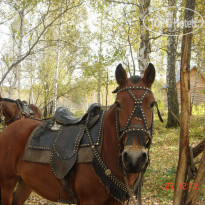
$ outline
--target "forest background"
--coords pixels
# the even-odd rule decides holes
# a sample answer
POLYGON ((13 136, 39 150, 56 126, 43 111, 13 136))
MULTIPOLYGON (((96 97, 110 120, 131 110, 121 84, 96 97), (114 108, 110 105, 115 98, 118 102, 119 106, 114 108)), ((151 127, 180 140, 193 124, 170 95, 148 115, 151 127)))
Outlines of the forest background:
MULTIPOLYGON (((97 101, 104 105, 111 105, 114 101, 114 97, 111 93, 115 87, 114 76, 114 69, 120 62, 127 69, 129 76, 143 72, 143 69, 139 70, 140 56, 140 44, 142 41, 142 26, 139 18, 140 12, 139 7, 135 1, 126 1, 122 2, 108 1, 30 1, 1 1, 0 20, 0 40, 1 54, 0 75, 1 79, 0 84, 2 97, 26 100, 39 106, 43 112, 45 117, 53 112, 56 108, 56 101, 58 101, 58 106, 63 105, 71 109, 85 111, 90 104, 97 101)), ((159 34, 155 32, 149 32, 149 61, 155 65, 156 69, 156 81, 153 88, 155 96, 162 109, 166 112, 166 98, 166 94, 161 88, 166 82, 167 58, 167 36, 159 34)), ((204 74, 204 30, 204 24, 194 35, 192 47, 192 52, 191 65, 196 65, 199 71, 204 74)), ((179 73, 180 66, 181 40, 182 36, 177 36, 176 65, 176 74, 179 73)), ((166 1, 157 1, 150 2, 149 9, 154 10, 160 8, 160 5, 168 5, 166 1)), ((204 13, 203 1, 198 1, 196 5, 196 11, 203 15, 204 13)), ((177 6, 185 6, 185 1, 177 1, 177 6)))
MULTIPOLYGON (((161 32, 154 30, 150 31, 143 25, 143 20, 146 15, 162 7, 173 5, 180 7, 185 7, 186 1, 164 0, 140 1, 128 0, 119 1, 99 0, 64 0, 60 1, 54 0, 0 0, 0 93, 2 97, 25 100, 40 107, 45 118, 51 116, 58 106, 66 106, 79 116, 86 111, 90 104, 98 102, 107 107, 113 103, 116 96, 111 93, 115 89, 114 70, 118 64, 122 63, 129 75, 142 75, 148 62, 153 63, 156 69, 156 79, 152 89, 164 118, 168 118, 168 112, 167 93, 161 89, 168 82, 168 78, 175 79, 180 70, 181 62, 181 44, 183 35, 179 34, 175 38, 175 43, 170 43, 171 41, 168 37, 168 29, 164 28, 161 32), (169 72, 171 66, 169 55, 175 45, 174 73, 169 72)), ((169 151, 177 153, 178 135, 179 129, 166 130, 164 125, 157 125, 158 137, 153 145, 153 162, 152 167, 148 169, 144 195, 152 193, 152 197, 158 196, 157 203, 161 204, 170 202, 173 191, 164 191, 166 180, 173 183, 176 167, 176 155, 168 155, 161 162, 158 157, 169 151), (169 164, 169 168, 165 167, 166 161, 172 156, 174 160, 169 164), (171 139, 171 146, 165 146, 166 141, 164 137, 171 139), (162 166, 162 171, 159 171, 158 166, 162 166), (151 179, 156 179, 153 186, 151 179)), ((196 66, 201 76, 205 76, 205 26, 204 22, 205 16, 204 0, 197 0, 194 10, 202 16, 202 22, 200 28, 194 32, 192 40, 190 66, 196 66)), ((204 118, 205 110, 203 101, 193 105, 193 119, 191 132, 191 143, 195 145, 204 138, 204 118)), ((166 12, 160 12, 160 18, 166 18, 166 12)), ((204 201, 204 194, 200 194, 200 200, 204 201)), ((184 17, 184 11, 180 12, 180 18, 184 17)), ((176 120, 177 116, 171 116, 176 120)))

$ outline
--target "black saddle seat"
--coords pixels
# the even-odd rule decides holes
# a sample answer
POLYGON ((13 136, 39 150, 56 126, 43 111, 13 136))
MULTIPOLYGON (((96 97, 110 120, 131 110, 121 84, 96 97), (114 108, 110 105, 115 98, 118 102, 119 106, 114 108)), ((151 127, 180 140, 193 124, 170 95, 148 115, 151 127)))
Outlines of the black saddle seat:
POLYGON ((97 103, 95 103, 91 105, 87 111, 82 117, 78 118, 75 117, 74 114, 65 107, 59 107, 56 111, 54 115, 55 120, 59 123, 62 124, 69 125, 73 125, 77 124, 81 122, 87 118, 88 114, 102 107, 97 103))

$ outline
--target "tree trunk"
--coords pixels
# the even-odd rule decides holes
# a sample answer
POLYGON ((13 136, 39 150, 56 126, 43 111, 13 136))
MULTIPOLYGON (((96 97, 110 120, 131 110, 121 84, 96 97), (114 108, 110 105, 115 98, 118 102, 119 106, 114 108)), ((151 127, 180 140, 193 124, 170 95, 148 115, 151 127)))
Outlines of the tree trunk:
MULTIPOLYGON (((14 82, 13 82, 10 92, 9 97, 12 98, 14 89, 15 89, 17 83, 18 98, 20 99, 21 97, 21 80, 20 82, 21 76, 20 77, 21 73, 22 62, 20 62, 17 66, 16 64, 15 71, 14 82)), ((18 51, 17 58, 18 60, 21 59, 22 55, 22 49, 23 37, 24 33, 23 35, 24 23, 24 8, 22 11, 18 11, 20 19, 19 37, 18 47, 18 51)))
POLYGON ((130 27, 129 25, 128 32, 128 38, 127 38, 130 51, 130 53, 133 65, 133 74, 135 77, 136 73, 136 70, 134 58, 132 49, 132 45, 130 39, 130 27))
POLYGON ((106 82, 106 104, 105 102, 106 106, 106 112, 108 109, 108 91, 109 87, 108 89, 109 85, 109 82, 108 69, 106 73, 106 79, 107 77, 106 82))
MULTIPOLYGON (((166 127, 168 128, 171 127, 175 127, 179 126, 179 121, 178 123, 179 115, 179 108, 177 95, 176 82, 175 66, 176 64, 176 51, 177 49, 176 36, 174 36, 174 19, 176 15, 176 11, 175 13, 173 9, 170 9, 170 14, 169 19, 170 23, 170 27, 168 27, 168 32, 169 36, 167 38, 167 74, 166 78, 167 82, 167 90, 168 110, 168 115, 166 127), (175 118, 177 117, 178 119, 175 118)), ((173 6, 177 3, 176 2, 175 0, 169 0, 168 3, 169 6, 173 6)))
MULTIPOLYGON (((189 153, 189 136, 190 114, 190 61, 191 49, 192 33, 191 35, 192 28, 193 27, 189 28, 184 27, 183 31, 182 48, 181 66, 180 73, 181 98, 181 125, 180 134, 179 153, 179 157, 177 170, 176 175, 174 193, 174 197, 173 204, 176 205, 182 205, 184 204, 183 197, 184 191, 180 188, 180 184, 186 183, 187 168, 189 153)), ((185 14, 185 20, 189 21, 191 19, 194 17, 194 12, 191 11, 195 9, 195 0, 187 0, 186 3, 186 8, 191 9, 190 11, 186 9, 185 14)))
POLYGON ((192 114, 192 109, 194 104, 194 100, 195 98, 197 85, 199 74, 200 67, 200 63, 198 64, 197 62, 197 67, 198 65, 197 70, 196 77, 195 78, 194 89, 191 99, 191 108, 190 106, 191 116, 192 114))
POLYGON ((150 47, 149 36, 149 30, 144 26, 143 22, 144 18, 149 12, 150 0, 145 0, 147 1, 141 0, 139 2, 139 12, 140 30, 140 46, 138 52, 138 61, 141 78, 143 76, 144 72, 148 65, 150 61, 150 60, 149 56, 151 51, 150 47))
POLYGON ((31 62, 30 66, 32 70, 31 69, 30 76, 31 84, 29 98, 29 104, 35 104, 34 100, 33 89, 34 85, 33 78, 34 80, 34 75, 32 71, 33 71, 33 60, 31 56, 31 62))
POLYGON ((98 104, 101 104, 101 85, 102 69, 102 42, 103 38, 102 40, 103 36, 103 19, 104 15, 102 10, 101 12, 102 12, 101 16, 102 14, 100 21, 101 21, 100 24, 100 40, 99 38, 100 42, 98 55, 98 70, 97 85, 97 100, 98 104))
POLYGON ((101 39, 100 41, 100 46, 99 57, 98 68, 97 72, 98 70, 97 85, 97 100, 98 104, 101 104, 101 52, 102 54, 101 47, 101 39))
MULTIPOLYGON (((58 29, 58 37, 56 49, 56 61, 55 72, 54 79, 53 96, 53 101, 52 114, 54 114, 56 110, 57 106, 57 98, 58 92, 57 94, 58 86, 58 78, 59 68, 60 52, 60 41, 62 26, 62 17, 61 15, 59 24, 58 29)), ((61 7, 62 7, 61 12, 63 11, 63 3, 60 4, 62 4, 61 7)))
MULTIPOLYGON (((13 76, 14 74, 14 78, 12 83, 12 77, 11 80, 11 84, 9 92, 9 98, 12 98, 13 94, 16 84, 17 80, 16 75, 17 65, 14 69, 13 76)), ((15 38, 16 37, 12 36, 12 42, 13 46, 12 44, 13 48, 12 52, 13 54, 13 59, 15 55, 15 38)))

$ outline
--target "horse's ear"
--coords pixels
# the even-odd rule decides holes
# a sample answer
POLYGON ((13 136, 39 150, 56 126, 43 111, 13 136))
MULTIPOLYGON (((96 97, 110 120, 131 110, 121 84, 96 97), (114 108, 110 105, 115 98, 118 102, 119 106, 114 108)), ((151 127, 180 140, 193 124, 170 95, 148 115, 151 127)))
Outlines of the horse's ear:
POLYGON ((122 66, 122 64, 120 64, 116 67, 115 76, 116 80, 119 86, 123 86, 127 80, 128 78, 127 79, 127 74, 125 70, 122 66))
POLYGON ((142 79, 146 84, 148 87, 152 87, 151 86, 153 83, 155 79, 155 69, 153 65, 154 64, 149 63, 148 67, 147 68, 144 73, 144 75, 142 79))

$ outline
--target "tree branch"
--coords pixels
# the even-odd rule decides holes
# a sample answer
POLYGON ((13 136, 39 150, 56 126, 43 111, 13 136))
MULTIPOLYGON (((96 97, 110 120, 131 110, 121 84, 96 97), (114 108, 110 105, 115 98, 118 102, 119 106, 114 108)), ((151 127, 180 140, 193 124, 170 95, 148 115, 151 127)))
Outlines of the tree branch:
POLYGON ((137 6, 137 4, 129 2, 118 1, 112 0, 104 0, 111 3, 125 4, 128 5, 133 5, 137 6))
POLYGON ((72 9, 78 7, 84 3, 78 3, 80 4, 75 5, 71 7, 70 7, 67 5, 64 11, 61 13, 56 17, 48 24, 44 26, 44 28, 38 36, 36 40, 33 44, 25 54, 25 55, 20 58, 13 63, 9 66, 7 71, 3 76, 0 82, 0 86, 2 84, 8 74, 13 68, 30 55, 35 46, 36 46, 41 38, 45 32, 53 23, 67 12, 67 11, 72 9))
POLYGON ((205 146, 205 139, 203 139, 200 143, 193 148, 193 156, 194 158, 198 156, 203 150, 205 146))

